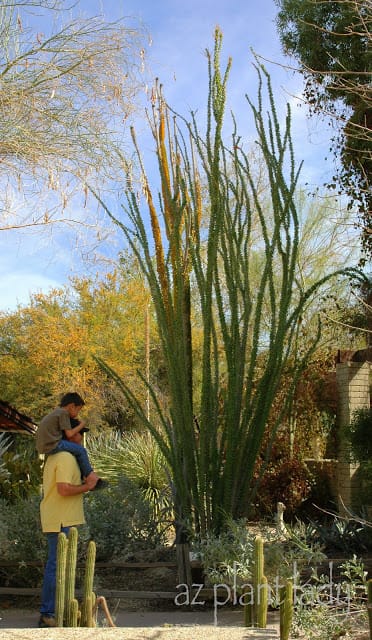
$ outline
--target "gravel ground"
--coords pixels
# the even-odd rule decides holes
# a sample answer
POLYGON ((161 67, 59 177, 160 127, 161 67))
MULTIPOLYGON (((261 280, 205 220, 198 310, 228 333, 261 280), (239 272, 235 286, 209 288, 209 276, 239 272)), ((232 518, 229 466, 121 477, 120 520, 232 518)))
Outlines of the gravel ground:
POLYGON ((51 631, 47 629, 27 629, 20 630, 8 629, 0 630, 0 639, 5 640, 83 640, 243 640, 247 639, 268 640, 278 638, 278 635, 258 634, 252 634, 241 629, 227 627, 215 628, 200 626, 183 628, 179 626, 165 629, 160 627, 128 629, 55 629, 51 631))
POLYGON ((65 628, 37 629, 38 614, 34 611, 9 609, 0 611, 0 640, 129 640, 269 640, 279 639, 277 619, 273 617, 268 622, 269 629, 263 630, 251 630, 242 626, 242 611, 217 611, 217 626, 214 611, 177 611, 129 612, 121 610, 115 614, 115 628, 99 626, 93 629, 83 628, 65 628))

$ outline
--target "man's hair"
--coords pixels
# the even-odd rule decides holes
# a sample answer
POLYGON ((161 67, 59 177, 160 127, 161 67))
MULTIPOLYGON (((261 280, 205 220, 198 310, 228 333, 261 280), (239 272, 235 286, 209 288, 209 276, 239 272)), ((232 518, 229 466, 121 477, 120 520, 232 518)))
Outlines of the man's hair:
POLYGON ((77 406, 84 406, 85 404, 84 400, 81 397, 78 393, 74 392, 70 392, 65 394, 62 398, 60 402, 60 407, 63 407, 68 405, 69 404, 73 404, 77 406))

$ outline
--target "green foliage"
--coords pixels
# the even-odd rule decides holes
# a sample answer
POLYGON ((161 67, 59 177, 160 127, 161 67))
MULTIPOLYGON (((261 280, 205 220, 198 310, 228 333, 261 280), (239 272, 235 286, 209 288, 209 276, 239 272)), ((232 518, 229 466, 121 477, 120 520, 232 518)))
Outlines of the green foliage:
POLYGON ((150 504, 144 498, 141 490, 129 480, 123 476, 116 485, 112 485, 109 489, 102 492, 92 492, 87 498, 85 504, 85 512, 90 535, 97 545, 97 560, 124 559, 129 555, 137 551, 156 547, 164 542, 166 523, 162 529, 158 521, 154 520, 150 504))
POLYGON ((39 510, 40 498, 35 496, 31 496, 27 499, 17 499, 10 503, 0 500, 0 559, 18 562, 17 566, 1 570, 4 574, 1 581, 4 585, 20 587, 37 586, 41 584, 43 570, 42 567, 25 567, 24 561, 44 561, 46 553, 46 540, 41 531, 39 510))
POLYGON ((360 480, 361 488, 360 505, 363 509, 363 506, 367 505, 372 506, 372 460, 368 462, 362 462, 358 471, 358 476, 360 480))
POLYGON ((4 433, 0 433, 0 487, 4 481, 9 479, 9 471, 3 458, 5 454, 8 450, 11 444, 11 439, 8 434, 4 433))
MULTIPOLYGON (((123 559, 129 555, 140 551, 157 548, 165 543, 167 523, 154 520, 152 511, 148 502, 144 500, 141 490, 133 485, 129 480, 122 478, 117 484, 104 492, 91 492, 85 501, 85 510, 88 526, 80 527, 78 558, 79 562, 84 558, 86 545, 91 537, 97 542, 97 552, 99 559, 107 561, 117 558, 123 559)), ((46 539, 41 530, 39 509, 40 497, 32 496, 26 500, 19 499, 10 504, 2 500, 0 502, 0 560, 14 560, 19 564, 15 567, 1 569, 1 581, 3 585, 35 587, 40 586, 43 572, 43 567, 26 567, 24 562, 38 560, 44 563, 46 554, 46 539)))
POLYGON ((321 545, 327 555, 331 556, 336 553, 341 553, 346 555, 352 553, 367 553, 372 551, 372 543, 371 528, 351 519, 342 519, 335 516, 332 520, 323 522, 311 519, 308 522, 311 532, 312 539, 320 545, 321 545))
MULTIPOLYGON (((277 21, 279 34, 284 52, 299 62, 301 72, 305 79, 305 94, 311 113, 333 115, 340 133, 333 138, 334 154, 341 159, 342 167, 338 177, 341 192, 347 191, 352 204, 355 200, 360 209, 362 224, 362 237, 367 259, 372 249, 371 238, 371 208, 370 179, 372 171, 371 148, 371 104, 368 90, 371 62, 370 52, 371 40, 370 4, 362 0, 332 0, 325 2, 321 0, 276 0, 279 10, 277 21)), ((330 187, 334 188, 337 178, 333 178, 330 187)))
POLYGON ((361 485, 360 498, 360 506, 367 505, 372 505, 372 407, 365 407, 356 410, 353 415, 351 423, 343 431, 343 437, 349 442, 351 455, 352 459, 360 463, 358 471, 358 477, 361 485))
POLYGON ((241 584, 252 577, 252 561, 254 549, 254 545, 255 533, 250 531, 243 520, 238 521, 228 520, 223 529, 218 536, 209 531, 201 540, 194 540, 192 548, 198 555, 201 558, 206 576, 211 583, 222 583, 233 584, 234 578, 234 574, 237 578, 237 582, 241 584))
POLYGON ((330 575, 318 575, 314 572, 310 581, 300 587, 296 595, 294 615, 294 628, 295 638, 304 636, 310 640, 329 640, 329 638, 338 638, 350 633, 350 637, 354 637, 359 628, 363 628, 366 620, 366 613, 365 604, 367 589, 366 577, 367 573, 364 569, 362 562, 354 555, 351 560, 345 562, 341 567, 341 573, 340 580, 336 583, 332 582, 330 575))
POLYGON ((0 453, 0 494, 2 498, 11 503, 38 493, 40 488, 42 472, 42 463, 38 456, 33 437, 23 436, 8 436, 8 438, 2 438, 2 450, 0 453))
POLYGON ((321 85, 318 89, 328 93, 333 101, 336 95, 352 105, 356 103, 356 97, 351 91, 348 95, 340 82, 338 96, 336 87, 326 82, 323 76, 323 72, 328 71, 331 76, 344 71, 346 77, 353 69, 361 84, 368 84, 368 78, 364 75, 370 61, 367 39, 363 38, 359 28, 362 17, 366 17, 367 5, 359 16, 358 13, 358 2, 342 2, 335 0, 326 3, 315 0, 275 0, 280 9, 277 20, 279 33, 285 51, 300 61, 307 70, 313 70, 316 81, 321 85), (355 28, 353 32, 350 28, 353 24, 355 28))
POLYGON ((243 520, 236 521, 230 520, 226 524, 221 534, 217 536, 210 533, 204 538, 194 542, 193 548, 200 555, 208 580, 212 583, 219 583, 238 586, 253 580, 254 554, 255 540, 258 534, 264 539, 265 573, 269 583, 273 586, 277 577, 285 579, 293 576, 294 568, 299 571, 304 567, 315 565, 325 559, 318 543, 309 537, 306 530, 300 525, 289 529, 286 539, 274 528, 267 525, 250 526, 243 520))
POLYGON ((353 458, 359 462, 372 462, 372 407, 365 407, 356 410, 353 414, 352 420, 349 426, 345 428, 344 435, 347 439, 349 441, 353 458))

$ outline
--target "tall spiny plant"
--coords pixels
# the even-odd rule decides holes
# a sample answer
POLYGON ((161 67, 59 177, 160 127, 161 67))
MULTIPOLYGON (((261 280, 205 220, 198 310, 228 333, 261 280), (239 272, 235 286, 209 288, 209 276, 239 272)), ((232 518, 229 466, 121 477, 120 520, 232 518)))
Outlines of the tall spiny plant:
MULTIPOLYGON (((158 442, 171 472, 176 516, 203 534, 208 530, 219 531, 227 517, 235 518, 246 514, 255 491, 252 482, 254 468, 273 403, 308 304, 325 282, 336 275, 355 273, 346 270, 328 274, 307 290, 301 289, 296 279, 299 235, 298 217, 293 198, 298 178, 291 141, 289 108, 283 132, 280 127, 269 77, 262 66, 257 67, 259 86, 257 107, 247 96, 253 115, 262 154, 266 165, 271 197, 271 213, 264 207, 238 133, 234 130, 230 149, 224 145, 222 134, 230 60, 223 75, 220 69, 222 33, 216 29, 214 55, 208 52, 209 82, 206 134, 201 135, 194 113, 183 134, 175 116, 171 124, 170 112, 157 86, 152 128, 155 140, 161 181, 160 210, 156 208, 134 134, 151 224, 152 239, 135 192, 127 192, 129 225, 115 218, 102 202, 108 214, 122 229, 148 280, 155 309, 169 382, 169 413, 160 406, 155 391, 151 389, 152 399, 163 429, 150 422, 135 395, 110 368, 101 362, 103 369, 113 377, 158 442), (193 296, 198 302, 203 333, 201 389, 197 403, 192 392, 192 349, 190 329, 190 277, 194 282, 193 296), (259 249, 263 255, 259 287, 252 277, 252 265, 259 249), (265 78, 269 104, 267 122, 263 115, 263 96, 265 78), (200 171, 203 171, 207 194, 202 211, 200 171), (257 220, 260 228, 260 242, 255 241, 257 220), (205 231, 201 225, 202 213, 209 224, 205 231), (155 249, 155 260, 150 249, 151 241, 155 249), (166 232, 163 237, 161 219, 166 232)), ((316 347, 319 334, 293 365, 292 381, 281 410, 273 421, 272 438, 289 405, 300 375, 316 347)))

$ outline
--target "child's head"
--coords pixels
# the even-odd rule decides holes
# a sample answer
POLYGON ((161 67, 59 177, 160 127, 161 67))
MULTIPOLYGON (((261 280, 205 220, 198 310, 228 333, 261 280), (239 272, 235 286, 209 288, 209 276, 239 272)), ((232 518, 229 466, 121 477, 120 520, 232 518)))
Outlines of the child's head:
POLYGON ((78 393, 74 392, 70 392, 65 394, 62 398, 60 402, 60 407, 64 408, 72 418, 76 417, 82 407, 84 406, 85 402, 78 393))

